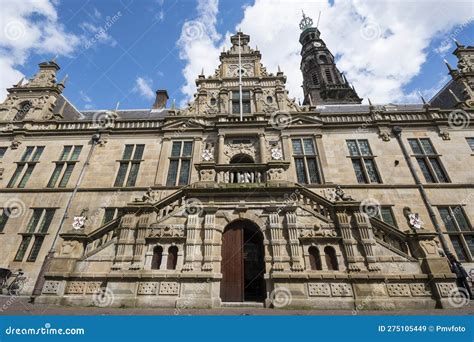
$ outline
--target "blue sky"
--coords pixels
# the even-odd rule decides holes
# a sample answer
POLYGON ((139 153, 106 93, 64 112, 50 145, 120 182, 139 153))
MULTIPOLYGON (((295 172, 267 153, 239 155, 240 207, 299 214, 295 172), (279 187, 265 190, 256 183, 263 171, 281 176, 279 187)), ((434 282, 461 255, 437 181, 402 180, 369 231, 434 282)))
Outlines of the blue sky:
POLYGON ((301 98, 300 89, 298 26, 301 9, 314 18, 322 11, 321 29, 323 38, 337 57, 338 66, 346 72, 361 96, 371 98, 372 102, 418 102, 418 91, 429 99, 447 80, 447 70, 442 59, 446 58, 455 67, 456 59, 451 55, 454 45, 450 36, 467 45, 474 45, 474 8, 469 1, 441 2, 420 1, 416 4, 407 1, 389 2, 330 1, 281 1, 257 0, 247 1, 187 0, 55 1, 42 0, 18 1, 0 0, 0 4, 5 10, 0 16, 0 69, 5 76, 0 85, 4 88, 16 82, 22 74, 30 77, 36 72, 38 63, 58 55, 57 62, 61 65, 60 76, 70 75, 64 94, 80 109, 114 108, 119 100, 121 108, 149 108, 153 102, 153 90, 165 88, 178 105, 184 105, 193 92, 194 81, 202 67, 209 76, 217 66, 219 53, 225 46, 229 47, 228 36, 239 27, 251 36, 251 46, 258 45, 263 57, 263 61, 273 73, 279 64, 288 77, 288 88, 292 97, 301 98))

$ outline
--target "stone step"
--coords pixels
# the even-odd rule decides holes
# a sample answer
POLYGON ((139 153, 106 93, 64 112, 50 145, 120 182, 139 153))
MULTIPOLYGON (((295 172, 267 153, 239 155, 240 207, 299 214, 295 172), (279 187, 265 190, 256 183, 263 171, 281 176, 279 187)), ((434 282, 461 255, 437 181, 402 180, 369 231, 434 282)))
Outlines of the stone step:
POLYGON ((222 307, 230 307, 249 308, 264 308, 264 304, 261 302, 223 302, 222 305, 222 307))

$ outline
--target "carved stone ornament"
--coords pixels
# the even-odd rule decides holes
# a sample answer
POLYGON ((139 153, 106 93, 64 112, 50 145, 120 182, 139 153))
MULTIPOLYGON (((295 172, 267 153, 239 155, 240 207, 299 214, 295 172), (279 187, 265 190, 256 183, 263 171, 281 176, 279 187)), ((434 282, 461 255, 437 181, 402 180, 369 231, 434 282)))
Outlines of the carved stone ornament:
POLYGON ((74 230, 79 230, 84 228, 85 227, 85 223, 87 218, 86 216, 74 216, 72 226, 74 230))
POLYGON ((411 227, 417 230, 422 229, 423 222, 420 218, 418 213, 410 213, 408 216, 411 227))
POLYGON ((153 188, 148 188, 147 190, 142 197, 137 197, 134 199, 134 203, 135 202, 153 203, 156 202, 157 192, 152 189, 153 188))
POLYGON ((281 160, 283 158, 283 154, 281 149, 278 147, 273 147, 271 150, 271 154, 272 160, 281 160))
POLYGON ((439 134, 443 140, 450 140, 450 135, 448 131, 444 130, 440 130, 439 134))
POLYGON ((349 195, 346 195, 345 193, 339 185, 337 185, 335 191, 335 200, 338 201, 351 201, 355 200, 349 195))
POLYGON ((15 138, 12 141, 10 146, 13 150, 17 149, 22 142, 19 140, 15 138))
POLYGON ((153 227, 149 237, 162 238, 184 238, 185 236, 185 230, 183 225, 160 225, 153 227))
POLYGON ((203 150, 202 155, 202 159, 205 161, 210 161, 214 160, 214 148, 212 147, 208 149, 207 148, 203 150))

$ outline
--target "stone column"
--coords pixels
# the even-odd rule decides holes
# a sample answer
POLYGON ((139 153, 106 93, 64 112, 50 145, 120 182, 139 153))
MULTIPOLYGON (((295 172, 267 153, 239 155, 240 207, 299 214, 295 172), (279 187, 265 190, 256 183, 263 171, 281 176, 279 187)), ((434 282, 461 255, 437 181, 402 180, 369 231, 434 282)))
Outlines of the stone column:
POLYGON ((219 133, 218 136, 218 149, 217 164, 223 164, 224 162, 224 143, 225 135, 221 133, 219 133))
POLYGON ((211 212, 206 212, 204 219, 204 263, 202 269, 204 271, 209 271, 209 272, 213 270, 212 260, 213 254, 214 237, 215 225, 215 211, 211 212))
POLYGON ((136 222, 136 217, 134 212, 128 212, 122 217, 119 228, 116 253, 112 267, 113 271, 114 270, 126 269, 125 264, 133 260, 133 251, 135 243, 134 233, 136 222))
POLYGON ((139 218, 136 230, 137 232, 136 237, 133 257, 132 264, 132 269, 142 269, 144 265, 143 257, 145 250, 145 246, 146 244, 145 239, 151 213, 144 212, 139 218))
POLYGON ((358 259, 356 255, 356 249, 357 241, 353 238, 352 231, 350 223, 350 219, 346 212, 342 211, 336 213, 337 218, 339 227, 341 231, 343 245, 347 256, 348 267, 348 271, 357 272, 361 270, 358 264, 358 259))
POLYGON ((291 162, 291 149, 292 151, 291 141, 289 137, 290 136, 286 134, 281 136, 282 144, 282 148, 284 157, 284 161, 291 162))
POLYGON ((275 213, 270 213, 268 220, 268 224, 270 229, 271 241, 270 241, 272 249, 273 259, 272 267, 272 271, 283 271, 284 269, 283 265, 282 246, 285 242, 282 235, 282 227, 279 221, 279 216, 277 212, 273 212, 275 213))
POLYGON ((301 263, 300 250, 300 242, 298 237, 297 224, 297 216, 295 212, 286 212, 286 220, 289 237, 290 248, 291 268, 292 271, 304 271, 301 263))
POLYGON ((183 268, 183 272, 187 272, 195 270, 194 263, 195 265, 196 248, 198 248, 197 236, 199 228, 199 218, 198 214, 189 214, 187 219, 186 232, 186 243, 185 241, 186 250, 185 259, 183 268))
POLYGON ((315 134, 314 137, 315 142, 316 146, 316 150, 318 161, 317 166, 318 164, 318 171, 320 175, 321 181, 321 183, 325 183, 325 181, 324 170, 328 170, 328 164, 321 134, 315 134))
POLYGON ((266 163, 266 151, 265 134, 263 133, 259 133, 259 151, 260 163, 266 163))
POLYGON ((199 162, 201 161, 202 141, 202 137, 195 137, 194 140, 193 156, 191 166, 191 171, 190 180, 189 184, 199 181, 199 176, 198 172, 193 166, 194 164, 199 162))
POLYGON ((170 156, 171 146, 171 139, 168 137, 163 137, 162 140, 162 146, 160 154, 155 182, 156 185, 164 185, 166 181, 165 178, 166 173, 167 175, 168 165, 168 161, 170 156))
POLYGON ((361 212, 354 212, 355 222, 360 234, 361 240, 365 254, 367 265, 368 271, 378 271, 381 269, 377 263, 376 258, 374 254, 373 248, 376 244, 373 234, 372 228, 368 220, 367 215, 361 212))

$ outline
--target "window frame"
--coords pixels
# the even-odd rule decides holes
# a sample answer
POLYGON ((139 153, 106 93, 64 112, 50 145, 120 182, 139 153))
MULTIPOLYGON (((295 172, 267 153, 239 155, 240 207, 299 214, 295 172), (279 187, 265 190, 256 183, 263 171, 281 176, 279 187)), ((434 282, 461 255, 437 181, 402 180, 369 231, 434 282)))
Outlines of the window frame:
POLYGON ((457 255, 459 260, 463 261, 470 262, 474 261, 474 251, 471 251, 467 242, 466 241, 466 236, 470 236, 474 238, 474 231, 473 226, 468 217, 462 205, 439 205, 437 207, 439 216, 440 216, 443 223, 443 227, 444 229, 443 234, 447 235, 452 246, 454 251, 455 255, 457 255), (465 260, 459 255, 452 242, 453 237, 459 240, 463 253, 466 258, 465 260), (462 230, 459 223, 455 213, 456 209, 462 216, 467 225, 468 230, 462 230), (446 220, 441 211, 443 209, 448 209, 448 214, 449 220, 453 226, 454 230, 449 230, 447 226, 446 220))
MULTIPOLYGON (((247 115, 252 114, 252 92, 248 89, 242 89, 242 111, 243 115, 247 115), (248 103, 248 113, 246 110, 246 105, 244 105, 248 103), (247 94, 248 92, 248 100, 245 95, 246 94, 247 94)), ((237 89, 237 91, 232 91, 231 96, 231 114, 235 115, 239 115, 240 113, 240 93, 237 89), (234 105, 237 105, 238 111, 234 113, 234 105)))
POLYGON ((113 187, 135 187, 137 182, 141 164, 144 160, 143 155, 145 151, 146 144, 125 144, 121 159, 117 160, 119 167, 117 171, 113 187), (122 170, 126 170, 121 177, 122 170), (128 146, 132 146, 131 150, 128 149, 128 146), (139 156, 136 156, 138 150, 139 152, 139 156), (142 146, 141 150, 139 150, 139 146, 142 146), (126 155, 130 150, 129 156, 126 155))
POLYGON ((297 136, 295 137, 291 137, 291 148, 295 171, 298 183, 307 185, 316 184, 323 184, 323 178, 322 169, 320 163, 318 150, 316 142, 314 137, 302 136, 297 136), (297 160, 302 160, 303 164, 303 170, 304 174, 305 182, 300 182, 298 169, 297 160), (313 177, 312 177, 309 166, 308 159, 315 161, 316 167, 315 169, 316 173, 314 176, 317 182, 312 182, 313 177), (314 154, 306 153, 304 141, 306 140, 311 140, 314 152, 314 154), (302 154, 295 154, 294 143, 296 141, 300 141, 302 154))
POLYGON ((351 159, 352 166, 356 175, 356 179, 358 184, 384 184, 376 162, 375 161, 376 155, 374 155, 368 139, 346 139, 346 145, 350 155, 346 157, 351 159), (372 181, 366 165, 366 160, 371 161, 375 174, 377 181, 372 181), (367 143, 368 150, 370 154, 363 154, 359 143, 363 141, 367 143), (349 146, 349 142, 354 142, 357 149, 357 154, 353 155, 350 147, 349 146), (358 173, 355 167, 355 161, 360 167, 362 172, 361 177, 363 178, 359 178, 358 173))
POLYGON ((430 138, 408 138, 408 143, 411 149, 411 157, 414 157, 416 161, 426 183, 451 183, 451 180, 440 158, 441 156, 437 151, 434 146, 430 138), (435 161, 446 181, 441 181, 438 174, 432 164, 432 160, 436 160, 435 161), (433 181, 429 181, 421 166, 421 160, 427 169, 429 176, 433 181), (433 153, 426 152, 424 147, 422 141, 428 143, 433 153), (416 142, 417 146, 421 153, 417 153, 413 148, 412 142, 416 142))
POLYGON ((191 179, 192 163, 193 155, 195 147, 193 140, 183 139, 185 140, 177 140, 171 141, 171 149, 170 154, 168 158, 168 170, 166 182, 166 186, 169 187, 184 186, 189 184, 191 179), (187 178, 187 182, 181 181, 183 161, 189 163, 187 178), (180 146, 179 155, 173 156, 173 145, 179 142, 180 146), (191 144, 191 149, 189 155, 184 156, 183 153, 186 142, 191 144), (170 174, 171 166, 176 162, 176 170, 174 178, 174 182, 172 182, 172 175, 170 174))
POLYGON ((9 188, 25 188, 26 184, 30 178, 43 153, 45 149, 45 146, 27 146, 19 161, 15 162, 17 166, 6 187, 9 188))
POLYGON ((83 145, 65 145, 57 161, 53 161, 55 167, 47 184, 46 188, 66 188, 70 178, 74 170, 75 164, 79 162, 78 159, 83 149, 83 145), (77 155, 74 154, 78 149, 79 151, 77 155), (69 173, 66 172, 70 169, 69 173))

